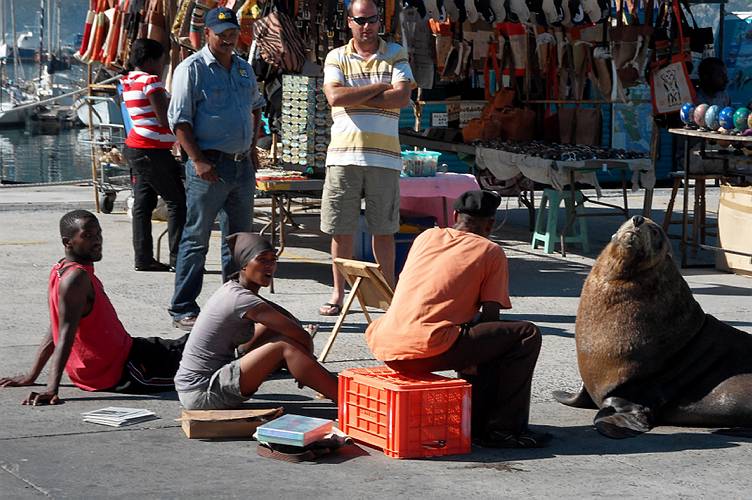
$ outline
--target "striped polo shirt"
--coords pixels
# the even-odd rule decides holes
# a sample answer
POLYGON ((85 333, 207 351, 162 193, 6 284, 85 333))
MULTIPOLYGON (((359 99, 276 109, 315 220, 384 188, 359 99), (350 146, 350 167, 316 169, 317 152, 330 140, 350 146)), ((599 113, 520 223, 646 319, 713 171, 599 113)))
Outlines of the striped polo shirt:
MULTIPOLYGON (((400 109, 385 109, 361 105, 332 108, 331 140, 327 153, 326 165, 354 165, 378 167, 401 170, 400 145, 398 131, 400 109)), ((402 46, 380 40, 379 48, 376 54, 365 60, 355 52, 352 39, 347 45, 334 49, 327 55, 324 70, 324 84, 336 83, 346 87, 354 87, 375 83, 383 83, 414 82, 406 51, 402 46)))
POLYGON ((123 90, 123 99, 132 122, 132 127, 126 139, 126 145, 133 148, 152 149, 167 149, 171 148, 176 138, 169 129, 160 125, 148 97, 155 92, 166 92, 164 85, 158 76, 148 74, 142 71, 131 71, 121 79, 123 90))

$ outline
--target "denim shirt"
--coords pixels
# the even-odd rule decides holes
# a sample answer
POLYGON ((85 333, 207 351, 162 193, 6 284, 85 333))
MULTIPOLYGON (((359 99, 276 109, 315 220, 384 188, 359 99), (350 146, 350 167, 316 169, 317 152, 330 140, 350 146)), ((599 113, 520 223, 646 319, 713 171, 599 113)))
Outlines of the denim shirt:
POLYGON ((224 68, 205 45, 202 49, 187 58, 177 66, 174 72, 172 86, 172 96, 168 111, 169 127, 174 131, 177 124, 186 123, 191 125, 200 150, 212 149, 232 154, 245 152, 251 147, 254 128, 252 111, 265 105, 265 100, 259 91, 255 75, 250 64, 236 55, 232 57, 232 65, 229 71, 224 68))

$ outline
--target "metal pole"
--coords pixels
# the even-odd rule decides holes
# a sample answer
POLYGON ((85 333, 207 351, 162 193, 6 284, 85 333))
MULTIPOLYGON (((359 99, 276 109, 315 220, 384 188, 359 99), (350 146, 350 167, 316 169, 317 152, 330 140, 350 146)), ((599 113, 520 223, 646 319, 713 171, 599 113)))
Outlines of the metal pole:
POLYGON ((16 22, 15 13, 15 0, 10 0, 11 23, 12 29, 13 60, 14 74, 14 83, 20 81, 23 77, 23 71, 22 67, 20 63, 20 58, 18 53, 17 40, 16 22))
POLYGON ((61 44, 61 0, 57 0, 56 3, 56 52, 59 58, 62 56, 61 49, 62 51, 61 44))
POLYGON ((41 84, 42 73, 42 69, 44 49, 44 31, 45 13, 45 0, 40 0, 39 25, 39 55, 38 78, 41 84))

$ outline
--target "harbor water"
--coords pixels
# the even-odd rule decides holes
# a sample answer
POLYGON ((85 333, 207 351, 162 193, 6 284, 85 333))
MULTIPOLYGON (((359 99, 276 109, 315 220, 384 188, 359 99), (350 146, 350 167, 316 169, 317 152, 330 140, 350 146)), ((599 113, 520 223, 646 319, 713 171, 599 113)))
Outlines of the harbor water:
POLYGON ((33 135, 22 129, 2 129, 0 133, 0 183, 52 183, 91 179, 91 148, 86 140, 89 136, 87 129, 67 129, 53 135, 33 135))

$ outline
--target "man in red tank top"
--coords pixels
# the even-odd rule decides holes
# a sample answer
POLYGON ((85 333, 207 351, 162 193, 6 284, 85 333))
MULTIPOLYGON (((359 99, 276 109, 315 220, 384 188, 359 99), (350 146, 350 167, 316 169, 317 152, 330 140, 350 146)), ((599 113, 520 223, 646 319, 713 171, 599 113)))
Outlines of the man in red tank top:
POLYGON ((156 338, 134 338, 129 335, 118 318, 101 282, 94 274, 94 263, 102 259, 102 232, 97 218, 89 211, 75 210, 64 215, 60 222, 60 232, 66 256, 52 267, 49 282, 50 327, 41 344, 31 370, 25 375, 0 378, 0 387, 24 386, 33 385, 48 360, 52 359, 47 386, 43 392, 31 392, 22 404, 39 405, 59 403, 58 390, 64 369, 74 384, 83 390, 140 393, 174 390, 173 380, 188 335, 175 340, 156 338))

